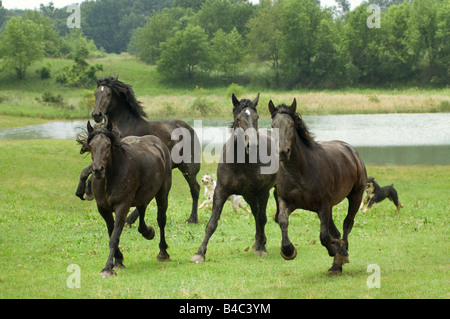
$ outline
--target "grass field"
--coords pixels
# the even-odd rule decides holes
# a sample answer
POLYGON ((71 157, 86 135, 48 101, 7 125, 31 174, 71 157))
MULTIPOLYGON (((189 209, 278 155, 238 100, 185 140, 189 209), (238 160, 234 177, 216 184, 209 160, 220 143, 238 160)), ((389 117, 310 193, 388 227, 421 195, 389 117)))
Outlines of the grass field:
MULTIPOLYGON (((267 106, 270 99, 277 105, 283 103, 291 103, 295 96, 299 106, 298 110, 301 114, 312 115, 366 113, 450 112, 450 89, 421 89, 417 88, 397 89, 345 89, 332 91, 296 90, 292 91, 262 90, 258 87, 233 85, 228 86, 218 84, 213 81, 204 85, 187 84, 175 86, 161 81, 154 65, 147 65, 126 54, 119 55, 111 54, 103 58, 89 59, 90 64, 103 64, 103 71, 98 73, 98 77, 118 76, 120 80, 132 85, 138 98, 143 104, 150 118, 173 117, 182 118, 229 117, 231 113, 231 94, 235 93, 239 98, 253 98, 260 92, 259 114, 264 117, 269 117, 267 106)), ((92 109, 94 87, 86 89, 64 87, 55 83, 55 77, 64 67, 72 65, 73 61, 61 59, 46 59, 32 65, 27 72, 27 77, 24 81, 15 80, 12 73, 3 72, 0 76, 0 115, 41 118, 46 119, 73 119, 88 118, 92 109), (63 103, 59 105, 39 102, 46 91, 56 95, 62 94, 63 103), (36 71, 46 64, 51 64, 52 78, 44 80, 40 79, 36 71)), ((253 70, 251 65, 242 71, 251 75, 253 70)))
MULTIPOLYGON (((242 210, 237 216, 226 203, 217 231, 210 240, 205 264, 193 264, 188 261, 200 245, 209 216, 209 211, 201 211, 198 225, 184 224, 190 212, 191 201, 187 185, 179 172, 174 170, 174 181, 170 197, 166 232, 171 262, 157 263, 158 240, 146 241, 137 231, 136 226, 124 230, 120 244, 127 268, 119 271, 114 278, 101 278, 99 274, 106 261, 109 250, 105 224, 96 210, 95 202, 81 202, 74 194, 80 170, 90 162, 89 157, 79 155, 79 149, 74 141, 58 140, 36 140, 32 141, 0 141, 0 298, 449 298, 449 214, 450 166, 368 166, 368 174, 376 177, 381 185, 394 183, 404 207, 399 217, 390 201, 384 201, 365 215, 358 213, 350 238, 350 263, 345 265, 343 276, 331 277, 326 273, 333 261, 319 241, 319 220, 315 213, 297 210, 290 217, 290 237, 299 252, 294 261, 286 261, 279 255, 281 235, 278 225, 269 217, 266 227, 268 257, 260 259, 255 257, 250 247, 254 244, 254 219, 242 210), (80 288, 68 288, 67 281, 71 273, 66 270, 71 263, 80 266, 80 288), (367 271, 370 264, 376 264, 380 271, 380 288, 368 288, 367 282, 372 273, 367 271)), ((334 210, 336 224, 340 229, 346 213, 346 203, 340 203, 334 210)), ((147 222, 155 227, 157 234, 155 204, 151 203, 147 212, 147 222)), ((200 173, 215 171, 216 164, 204 164, 200 173)), ((272 196, 268 205, 267 215, 271 216, 276 206, 272 196)))

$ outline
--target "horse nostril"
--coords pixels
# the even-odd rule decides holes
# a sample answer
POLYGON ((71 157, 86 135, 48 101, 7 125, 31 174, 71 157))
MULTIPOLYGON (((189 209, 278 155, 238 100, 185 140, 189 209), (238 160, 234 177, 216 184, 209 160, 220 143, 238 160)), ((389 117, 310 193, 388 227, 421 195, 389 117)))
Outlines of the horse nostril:
POLYGON ((96 122, 102 121, 100 120, 104 117, 103 116, 102 112, 92 112, 92 116, 96 122))

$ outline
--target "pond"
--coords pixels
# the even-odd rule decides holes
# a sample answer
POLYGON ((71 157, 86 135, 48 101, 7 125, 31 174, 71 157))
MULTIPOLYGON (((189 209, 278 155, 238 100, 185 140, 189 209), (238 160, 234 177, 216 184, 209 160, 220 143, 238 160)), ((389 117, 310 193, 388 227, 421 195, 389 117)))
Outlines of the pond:
MULTIPOLYGON (((419 114, 387 114, 308 116, 302 117, 317 140, 342 140, 356 147, 366 164, 392 164, 411 165, 420 164, 443 165, 450 164, 450 113, 423 113, 419 114)), ((73 122, 52 122, 40 125, 11 128, 0 130, 0 139, 74 139, 80 128, 86 126, 86 121, 77 121, 73 122)), ((221 119, 208 119, 204 120, 186 120, 202 138, 202 145, 214 143, 222 144, 230 134, 228 127, 229 121, 221 119)), ((259 128, 271 128, 271 119, 259 119, 259 128)))

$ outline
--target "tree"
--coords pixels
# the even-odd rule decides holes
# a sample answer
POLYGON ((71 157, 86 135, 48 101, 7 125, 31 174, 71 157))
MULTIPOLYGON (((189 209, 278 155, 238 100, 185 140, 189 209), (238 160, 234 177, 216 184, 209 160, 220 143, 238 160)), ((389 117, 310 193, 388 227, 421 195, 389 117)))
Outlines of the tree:
POLYGON ((208 52, 208 37, 201 27, 197 26, 189 25, 185 29, 177 31, 173 36, 161 45, 162 50, 160 59, 157 64, 158 73, 163 77, 170 80, 176 80, 191 79, 197 67, 205 69, 209 69, 208 52))
POLYGON ((16 72, 19 79, 24 79, 27 68, 33 63, 43 58, 44 56, 44 32, 43 27, 30 20, 25 20, 20 17, 16 17, 11 19, 10 19, 6 26, 1 45, 3 53, 2 55, 5 61, 5 65, 14 69, 16 72))
MULTIPOLYGON (((37 11, 26 10, 24 15, 25 19, 30 20, 43 27, 43 31, 44 45, 44 53, 46 57, 60 57, 60 51, 59 49, 61 40, 54 28, 54 24, 51 19, 43 15, 37 11)), ((53 2, 50 2, 49 7, 53 6, 53 2)))
POLYGON ((166 41, 177 31, 184 28, 183 21, 187 19, 192 14, 189 9, 179 8, 167 8, 153 14, 144 27, 136 29, 129 44, 129 52, 137 56, 141 61, 152 64, 156 64, 160 57, 161 53, 161 48, 160 44, 166 41))
POLYGON ((281 55, 282 67, 287 86, 291 87, 297 85, 308 86, 311 75, 311 68, 312 58, 316 53, 318 34, 318 29, 323 16, 322 11, 317 0, 285 0, 281 12, 281 29, 283 35, 281 45, 281 55))
POLYGON ((254 13, 254 9, 251 3, 246 1, 232 0, 206 0, 202 5, 200 10, 198 11, 193 19, 194 23, 202 27, 208 35, 209 39, 211 39, 216 31, 220 29, 227 33, 231 32, 235 27, 241 35, 247 33, 246 23, 250 17, 251 18, 254 13))
POLYGON ((272 68, 277 72, 279 64, 281 39, 282 36, 280 18, 280 13, 282 4, 280 0, 273 3, 270 2, 264 5, 262 8, 258 10, 258 14, 249 20, 247 24, 249 31, 247 35, 247 39, 249 47, 249 52, 263 61, 268 60, 272 61, 272 68))
POLYGON ((235 75, 237 66, 242 60, 246 52, 243 41, 243 39, 235 27, 231 32, 227 34, 220 29, 215 33, 213 38, 211 41, 212 46, 211 57, 211 64, 213 68, 219 71, 224 72, 225 76, 230 77, 235 75))
POLYGON ((438 0, 416 0, 411 5, 411 11, 408 23, 408 29, 406 33, 409 49, 413 51, 420 64, 420 82, 443 82, 440 84, 448 84, 449 76, 449 32, 450 34, 448 19, 450 8, 448 1, 438 0))

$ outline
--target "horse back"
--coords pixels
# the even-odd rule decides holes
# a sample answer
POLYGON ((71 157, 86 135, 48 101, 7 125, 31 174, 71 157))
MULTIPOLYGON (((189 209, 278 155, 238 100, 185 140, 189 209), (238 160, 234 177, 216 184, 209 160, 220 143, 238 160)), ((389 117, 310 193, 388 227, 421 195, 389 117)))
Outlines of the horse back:
POLYGON ((318 142, 324 153, 324 157, 327 161, 331 176, 332 184, 339 195, 335 197, 342 197, 341 201, 345 197, 355 188, 365 188, 366 180, 367 179, 365 166, 357 151, 352 146, 345 142, 334 140, 336 141, 318 142))
POLYGON ((122 145, 125 155, 122 159, 119 170, 118 177, 115 182, 117 187, 112 187, 111 198, 120 199, 128 198, 131 202, 131 206, 137 206, 141 204, 148 203, 165 183, 171 184, 171 165, 170 154, 168 148, 158 137, 147 135, 142 137, 136 136, 129 136, 122 139, 122 145))

